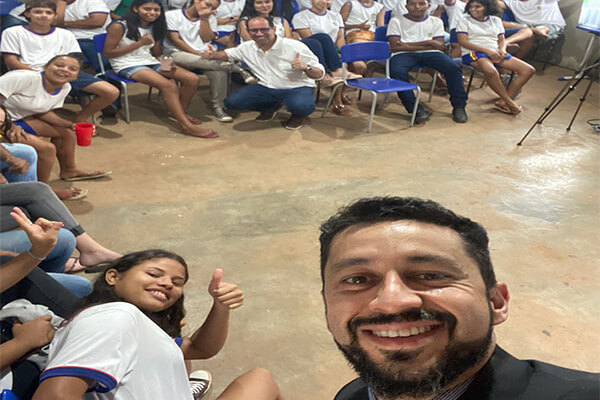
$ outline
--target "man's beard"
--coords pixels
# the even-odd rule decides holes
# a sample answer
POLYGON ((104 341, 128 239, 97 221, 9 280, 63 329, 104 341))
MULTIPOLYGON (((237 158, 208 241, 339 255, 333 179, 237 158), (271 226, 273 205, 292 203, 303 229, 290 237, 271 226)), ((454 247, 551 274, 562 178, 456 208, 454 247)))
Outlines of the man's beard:
POLYGON ((454 338, 456 319, 451 313, 415 309, 397 314, 384 314, 369 318, 350 320, 347 327, 352 339, 350 345, 342 345, 336 341, 337 345, 353 368, 375 393, 378 397, 389 398, 403 396, 422 398, 437 394, 444 388, 453 382, 468 369, 480 363, 485 357, 491 345, 493 331, 491 317, 487 333, 482 339, 466 342, 456 342, 454 338), (393 366, 401 366, 403 362, 416 358, 422 351, 413 351, 380 351, 385 355, 388 362, 392 364, 391 368, 384 369, 373 361, 358 344, 357 329, 360 325, 371 324, 380 324, 405 321, 419 321, 422 320, 433 320, 445 323, 448 328, 448 346, 441 354, 438 362, 427 370, 421 372, 418 376, 412 371, 403 371, 393 366))

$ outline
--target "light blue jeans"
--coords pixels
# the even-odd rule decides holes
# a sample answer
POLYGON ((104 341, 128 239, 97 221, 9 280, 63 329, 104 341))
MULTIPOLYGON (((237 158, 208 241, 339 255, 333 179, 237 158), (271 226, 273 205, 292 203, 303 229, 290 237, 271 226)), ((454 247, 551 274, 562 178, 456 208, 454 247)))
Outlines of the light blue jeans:
MULTIPOLYGON (((46 259, 39 264, 39 268, 47 272, 54 279, 74 294, 80 297, 86 296, 92 290, 90 282, 85 278, 73 275, 64 274, 65 265, 72 253, 75 247, 75 238, 71 232, 65 229, 60 229, 58 237, 57 243, 50 253, 46 256, 46 259)), ((24 231, 18 230, 0 233, 0 247, 2 250, 20 253, 27 251, 32 246, 24 231)))
POLYGON ((26 160, 30 165, 29 169, 23 174, 17 174, 9 172, 10 164, 0 160, 0 171, 9 183, 17 182, 32 181, 37 181, 37 153, 33 147, 25 144, 15 143, 2 143, 1 145, 14 156, 26 160))

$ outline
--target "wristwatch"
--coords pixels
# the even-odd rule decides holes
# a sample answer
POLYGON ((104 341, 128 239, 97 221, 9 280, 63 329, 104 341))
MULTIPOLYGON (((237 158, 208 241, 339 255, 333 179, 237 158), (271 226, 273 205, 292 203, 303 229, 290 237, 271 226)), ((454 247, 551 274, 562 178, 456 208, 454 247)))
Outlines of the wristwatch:
POLYGON ((307 64, 307 66, 304 70, 304 72, 308 72, 312 70, 312 69, 311 65, 307 64))

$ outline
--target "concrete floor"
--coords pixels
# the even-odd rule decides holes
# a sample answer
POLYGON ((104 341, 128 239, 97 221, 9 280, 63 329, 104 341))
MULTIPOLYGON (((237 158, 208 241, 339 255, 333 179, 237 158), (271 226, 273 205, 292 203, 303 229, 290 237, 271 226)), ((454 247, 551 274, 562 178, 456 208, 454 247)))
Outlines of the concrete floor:
POLYGON ((395 97, 376 117, 372 134, 365 133, 370 96, 365 94, 354 117, 342 118, 330 114, 321 120, 316 113, 302 129, 294 132, 283 129, 278 121, 262 125, 253 121, 256 113, 241 113, 232 124, 219 124, 206 110, 207 85, 205 81, 189 113, 206 117, 206 126, 219 130, 220 140, 195 139, 178 134, 159 103, 147 103, 145 86, 132 85, 132 123, 104 121, 91 147, 76 150, 81 167, 113 169, 111 178, 78 184, 90 190, 86 200, 67 204, 88 232, 105 245, 121 252, 160 247, 181 253, 191 265, 191 278, 186 288, 189 333, 202 322, 211 302, 206 290, 213 268, 224 268, 226 279, 237 283, 245 291, 246 305, 232 313, 230 335, 225 348, 213 359, 193 365, 210 370, 215 378, 211 400, 236 376, 253 367, 262 366, 272 371, 288 400, 329 399, 354 375, 335 347, 326 328, 320 295, 318 225, 340 206, 360 197, 379 195, 404 195, 431 198, 482 223, 490 231, 492 255, 499 279, 508 283, 512 294, 510 319, 496 330, 501 345, 518 357, 540 359, 570 367, 600 372, 598 269, 599 249, 599 137, 585 121, 599 116, 598 84, 594 85, 569 135, 564 132, 584 87, 579 88, 518 148, 515 144, 562 86, 555 78, 568 72, 552 67, 532 80, 518 100, 526 110, 516 118, 492 110, 493 93, 488 88, 472 90, 468 104, 469 124, 453 124, 447 99, 436 95, 429 106, 436 113, 426 125, 408 128, 408 118, 395 97))

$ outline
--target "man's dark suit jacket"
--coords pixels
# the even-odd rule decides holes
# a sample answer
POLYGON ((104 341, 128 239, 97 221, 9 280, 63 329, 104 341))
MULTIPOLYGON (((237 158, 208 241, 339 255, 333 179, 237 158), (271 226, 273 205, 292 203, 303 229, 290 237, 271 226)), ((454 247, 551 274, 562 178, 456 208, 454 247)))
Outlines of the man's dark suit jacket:
MULTIPOLYGON (((600 374, 584 372, 564 368, 533 360, 518 360, 497 346, 490 359, 478 373, 463 395, 458 399, 463 400, 600 400, 600 374)), ((361 379, 357 378, 346 385, 339 391, 334 400, 369 400, 367 386, 361 379)))

